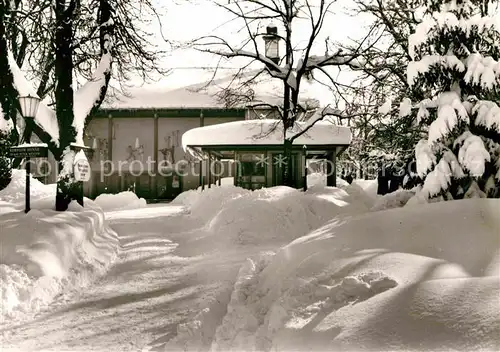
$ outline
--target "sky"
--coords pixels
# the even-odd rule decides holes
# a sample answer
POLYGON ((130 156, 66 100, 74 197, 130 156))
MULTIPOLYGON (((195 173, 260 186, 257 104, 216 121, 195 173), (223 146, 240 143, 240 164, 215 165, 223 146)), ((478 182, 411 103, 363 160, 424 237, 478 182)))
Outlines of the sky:
MULTIPOLYGON (((231 21, 234 16, 225 10, 217 7, 211 0, 178 0, 166 3, 161 0, 156 0, 162 14, 161 21, 164 37, 179 42, 185 42, 211 33, 218 34, 236 44, 245 37, 246 33, 237 33, 242 27, 242 22, 231 21)), ((184 86, 204 81, 210 78, 210 73, 203 74, 198 70, 190 69, 194 67, 215 67, 218 61, 217 57, 205 54, 192 49, 184 50, 177 49, 171 52, 169 56, 163 61, 163 66, 172 69, 172 73, 167 77, 163 78, 155 85, 173 89, 184 86)), ((315 53, 321 55, 325 52, 324 40, 327 36, 334 41, 345 40, 349 37, 360 37, 363 33, 363 22, 368 22, 346 15, 344 9, 352 4, 352 0, 338 0, 332 9, 336 12, 328 16, 323 28, 321 37, 317 40, 318 46, 315 53)), ((295 43, 302 42, 307 39, 310 32, 308 23, 302 22, 293 28, 295 43)), ((224 67, 237 67, 246 61, 234 59, 223 64, 224 67)), ((163 40, 158 36, 157 42, 163 44, 163 40)), ((220 70, 222 76, 224 71, 220 70)), ((266 26, 267 22, 261 25, 266 26)), ((264 45, 262 41, 262 51, 264 45)))

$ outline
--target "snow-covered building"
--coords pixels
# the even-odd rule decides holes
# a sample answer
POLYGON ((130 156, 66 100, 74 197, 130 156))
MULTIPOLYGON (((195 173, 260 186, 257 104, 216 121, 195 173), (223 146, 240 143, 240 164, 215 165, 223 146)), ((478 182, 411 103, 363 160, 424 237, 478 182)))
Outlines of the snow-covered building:
MULTIPOLYGON (((185 132, 199 127, 217 125, 222 123, 277 117, 269 108, 254 106, 262 102, 279 105, 281 91, 279 82, 265 82, 254 85, 246 91, 240 90, 236 91, 226 90, 230 76, 217 80, 209 80, 210 84, 204 83, 173 89, 169 89, 153 86, 130 89, 127 96, 122 96, 106 102, 97 113, 92 116, 85 133, 85 144, 92 147, 94 151, 91 163, 93 173, 91 181, 86 184, 86 195, 93 197, 105 192, 116 192, 132 189, 141 197, 152 199, 171 199, 183 191, 189 189, 194 189, 208 182, 207 170, 205 169, 205 178, 200 178, 199 160, 191 153, 186 151, 182 144, 182 137, 185 132)), ((325 105, 331 94, 326 88, 310 84, 304 84, 303 90, 304 104, 318 102, 325 105), (323 101, 317 97, 323 97, 323 101)), ((226 167, 220 177, 231 177, 234 170, 226 167)))
MULTIPOLYGON (((215 179, 220 180, 221 168, 225 167, 233 176, 235 185, 248 189, 257 189, 282 184, 283 169, 287 162, 284 153, 283 139, 284 134, 282 121, 274 119, 253 119, 249 120, 229 122, 216 125, 195 128, 188 131, 182 136, 183 149, 203 161, 205 165, 213 165, 213 167, 202 167, 201 180, 205 179, 209 186, 215 179)), ((296 188, 303 188, 306 181, 308 159, 326 160, 327 172, 327 185, 336 187, 336 164, 337 156, 345 150, 350 144, 352 137, 350 129, 346 127, 337 126, 330 122, 316 122, 311 128, 308 122, 296 122, 295 131, 289 132, 298 134, 304 131, 292 143, 291 178, 296 188)))

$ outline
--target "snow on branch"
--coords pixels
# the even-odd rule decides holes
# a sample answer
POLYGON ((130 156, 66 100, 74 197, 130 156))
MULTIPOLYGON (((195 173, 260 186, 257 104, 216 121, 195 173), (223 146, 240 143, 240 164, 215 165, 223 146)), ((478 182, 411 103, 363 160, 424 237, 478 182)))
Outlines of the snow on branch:
POLYGON ((425 43, 432 42, 444 31, 450 32, 456 30, 461 30, 467 38, 472 35, 483 34, 484 31, 493 30, 500 30, 500 22, 498 16, 485 16, 477 15, 467 19, 461 18, 459 19, 453 12, 436 12, 431 15, 426 17, 417 27, 414 33, 410 35, 408 40, 409 44, 408 50, 411 58, 415 59, 416 50, 425 43))
POLYGON ((467 70, 464 79, 467 83, 479 85, 482 88, 488 90, 493 90, 500 81, 500 62, 495 60, 491 56, 485 57, 478 53, 473 53, 467 58, 466 62, 467 70))
POLYGON ((461 145, 458 155, 458 159, 461 165, 470 172, 473 177, 480 177, 484 174, 486 167, 486 162, 490 162, 491 158, 489 153, 480 137, 473 134, 468 130, 455 140, 454 147, 461 145))
POLYGON ((476 115, 475 121, 476 125, 483 126, 489 129, 495 130, 500 134, 500 108, 495 102, 489 101, 478 101, 472 110, 472 113, 476 115))
POLYGON ((414 84, 419 74, 424 74, 428 72, 433 66, 441 66, 440 69, 444 68, 455 69, 461 72, 465 72, 465 66, 463 62, 454 55, 424 55, 421 60, 417 61, 412 61, 408 63, 407 72, 407 82, 411 88, 414 84))
POLYGON ((356 65, 362 66, 362 62, 357 60, 360 54, 354 53, 344 54, 342 49, 339 49, 335 54, 329 55, 320 56, 312 55, 302 64, 306 66, 306 71, 310 71, 315 68, 330 66, 339 66, 351 64, 356 65))
MULTIPOLYGON (((59 128, 56 116, 55 111, 51 109, 41 100, 34 122, 50 135, 54 144, 59 145, 59 128)), ((36 91, 31 84, 25 77, 25 75, 18 66, 11 51, 9 49, 8 56, 9 66, 13 76, 15 86, 20 95, 20 96, 24 96, 30 95, 38 98, 36 91)))
POLYGON ((451 151, 446 150, 436 167, 427 175, 422 188, 422 192, 425 198, 428 199, 438 195, 449 187, 453 179, 459 179, 464 177, 465 175, 458 162, 455 156, 451 151))
POLYGON ((111 70, 112 57, 110 52, 102 55, 100 62, 96 70, 92 76, 92 79, 87 82, 74 93, 74 106, 73 104, 74 117, 73 126, 77 132, 76 141, 79 144, 83 145, 83 132, 86 120, 94 106, 100 102, 101 94, 102 89, 107 85, 106 76, 111 70))
POLYGON ((424 177, 428 172, 436 163, 436 157, 432 151, 428 142, 424 138, 417 143, 415 148, 416 166, 417 175, 420 177, 424 177))
POLYGON ((445 136, 450 132, 462 121, 469 122, 469 116, 457 93, 455 92, 445 92, 440 94, 438 101, 437 119, 433 121, 429 127, 429 143, 433 144, 434 143, 445 136))

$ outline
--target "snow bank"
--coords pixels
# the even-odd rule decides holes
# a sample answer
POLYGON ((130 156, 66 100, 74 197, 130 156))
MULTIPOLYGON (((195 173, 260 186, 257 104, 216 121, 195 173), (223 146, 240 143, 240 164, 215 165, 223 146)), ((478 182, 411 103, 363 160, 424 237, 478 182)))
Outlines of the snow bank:
POLYGON ((376 201, 371 210, 374 211, 382 210, 401 207, 405 206, 411 198, 415 196, 416 192, 412 190, 399 189, 391 193, 378 197, 376 201))
POLYGON ((252 191, 226 184, 227 185, 217 186, 214 185, 210 188, 191 190, 186 191, 178 195, 170 204, 175 205, 184 206, 190 209, 191 214, 196 217, 205 221, 208 221, 216 215, 218 211, 222 208, 229 202, 236 198, 253 193, 252 191))
POLYGON ((197 221, 202 229, 187 240, 187 250, 183 255, 196 255, 218 251, 227 251, 239 248, 253 248, 253 254, 258 248, 266 250, 280 247, 322 225, 337 215, 346 213, 355 214, 369 211, 371 206, 366 206, 362 200, 363 190, 350 194, 340 188, 330 187, 311 187, 307 192, 283 186, 267 188, 252 191, 232 186, 224 186, 196 191, 186 191, 174 200, 172 204, 184 206, 189 210, 192 221, 197 221))
POLYGON ((14 171, 12 182, 0 194, 2 201, 0 205, 0 276, 2 319, 19 317, 26 313, 32 314, 51 302, 54 297, 66 290, 84 286, 97 276, 104 272, 117 253, 118 241, 116 233, 108 227, 101 209, 89 199, 85 199, 85 208, 73 202, 67 212, 57 212, 53 210, 55 195, 52 186, 46 186, 33 179, 32 198, 32 209, 28 214, 24 214, 24 189, 22 182, 25 176, 24 172, 14 171), (19 199, 21 188, 23 193, 23 197, 19 199))
POLYGON ((292 188, 281 186, 258 190, 234 198, 227 202, 222 208, 209 222, 207 226, 209 231, 219 235, 217 241, 219 246, 229 240, 232 245, 260 245, 264 243, 284 243, 301 236, 322 224, 340 212, 340 206, 323 198, 313 195, 304 193, 292 188))
POLYGON ((351 185, 357 186, 367 193, 370 197, 375 198, 377 197, 378 182, 376 179, 374 180, 354 179, 351 185))
MULTIPOLYGON (((26 174, 25 170, 12 169, 12 179, 7 188, 0 190, 0 202, 15 203, 25 200, 26 180, 26 174)), ((30 192, 32 199, 38 199, 51 196, 55 198, 56 190, 56 184, 45 185, 36 179, 30 176, 30 192)))
POLYGON ((500 259, 500 220, 497 215, 500 201, 488 199, 472 199, 420 206, 407 207, 357 215, 338 216, 322 227, 280 249, 274 257, 269 255, 249 262, 241 270, 223 323, 218 327, 211 351, 258 351, 405 350, 457 350, 461 351, 498 350, 500 343, 498 324, 500 317, 500 284, 498 264, 500 259))
POLYGON ((358 202, 363 204, 368 208, 372 208, 375 204, 379 198, 377 194, 377 180, 368 180, 356 179, 350 184, 346 186, 342 187, 350 196, 358 202))
POLYGON ((146 207, 147 203, 144 198, 138 198, 136 194, 130 191, 126 191, 116 194, 101 194, 93 201, 106 212, 110 211, 125 210, 133 209, 142 208, 146 207))

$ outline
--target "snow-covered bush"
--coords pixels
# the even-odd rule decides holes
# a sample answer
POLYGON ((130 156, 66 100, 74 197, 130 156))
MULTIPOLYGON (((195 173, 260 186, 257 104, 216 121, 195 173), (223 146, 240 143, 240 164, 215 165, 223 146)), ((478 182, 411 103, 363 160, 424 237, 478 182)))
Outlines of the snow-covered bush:
POLYGON ((420 1, 427 6, 427 14, 409 39, 409 52, 412 59, 407 68, 408 84, 415 90, 427 93, 427 98, 415 105, 418 109, 417 120, 424 128, 426 135, 417 145, 415 149, 417 175, 423 179, 419 196, 426 199, 443 197, 443 199, 459 199, 477 196, 500 197, 500 108, 495 101, 499 101, 498 86, 500 79, 500 27, 497 13, 487 17, 478 12, 482 9, 471 0, 457 1, 420 1))

